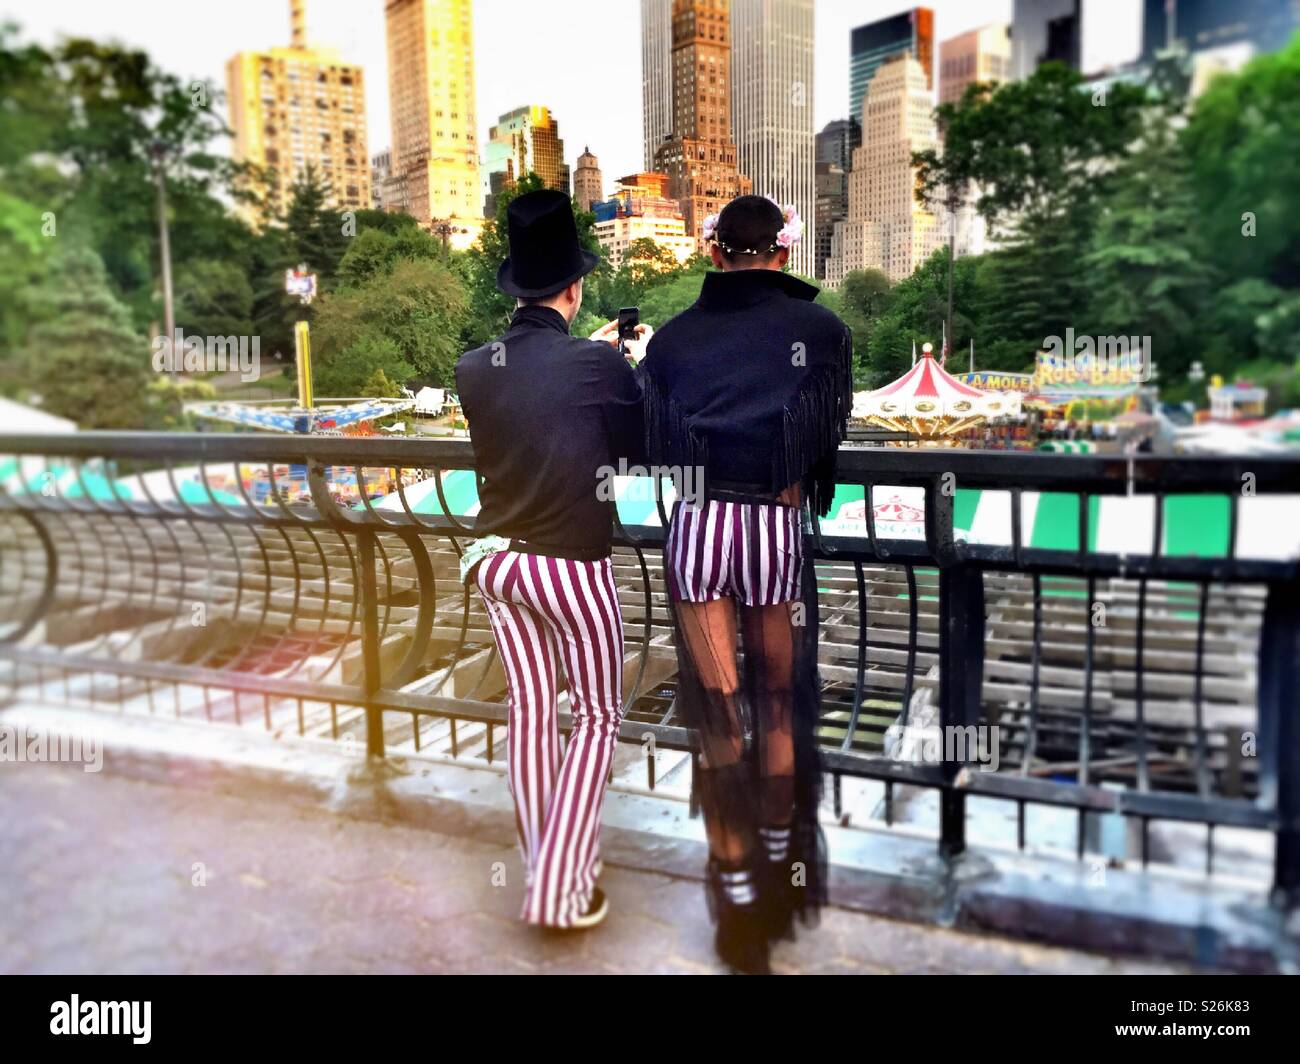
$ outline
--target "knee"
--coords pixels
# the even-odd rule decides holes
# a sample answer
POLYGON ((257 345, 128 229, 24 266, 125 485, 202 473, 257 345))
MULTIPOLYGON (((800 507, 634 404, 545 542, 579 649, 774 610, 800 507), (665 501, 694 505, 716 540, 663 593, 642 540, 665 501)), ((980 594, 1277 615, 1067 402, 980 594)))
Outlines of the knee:
POLYGON ((729 703, 736 697, 739 687, 738 681, 734 678, 727 677, 704 685, 704 689, 707 696, 716 702, 729 703))

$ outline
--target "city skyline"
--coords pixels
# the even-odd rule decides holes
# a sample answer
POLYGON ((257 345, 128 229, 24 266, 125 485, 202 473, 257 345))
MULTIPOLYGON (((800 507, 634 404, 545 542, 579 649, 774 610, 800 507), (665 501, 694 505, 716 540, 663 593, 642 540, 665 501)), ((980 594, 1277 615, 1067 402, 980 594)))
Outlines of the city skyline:
MULTIPOLYGON (((601 158, 605 173, 633 173, 644 169, 639 0, 564 0, 564 4, 538 4, 520 0, 473 0, 478 140, 482 146, 497 116, 533 102, 548 107, 564 128, 565 162, 576 170, 578 156, 587 145, 601 158), (574 37, 588 37, 609 55, 610 61, 572 62, 574 37), (601 69, 615 71, 596 93, 590 90, 601 69), (617 65, 610 44, 626 39, 617 65)), ((207 78, 224 90, 227 62, 235 53, 283 46, 290 36, 288 4, 259 0, 230 0, 218 8, 186 7, 184 20, 175 17, 175 5, 164 0, 136 0, 128 14, 93 0, 54 0, 41 7, 3 13, 39 43, 52 44, 60 35, 83 36, 144 48, 159 67, 180 77, 207 78)), ((383 0, 311 0, 308 9, 308 42, 338 49, 344 62, 365 69, 368 151, 372 156, 392 146, 383 0)), ((905 10, 908 4, 884 0, 816 0, 815 13, 813 128, 848 115, 849 35, 855 26, 905 10)), ((943 39, 993 21, 1010 20, 1012 0, 938 0, 930 5, 936 12, 936 38, 943 39)))

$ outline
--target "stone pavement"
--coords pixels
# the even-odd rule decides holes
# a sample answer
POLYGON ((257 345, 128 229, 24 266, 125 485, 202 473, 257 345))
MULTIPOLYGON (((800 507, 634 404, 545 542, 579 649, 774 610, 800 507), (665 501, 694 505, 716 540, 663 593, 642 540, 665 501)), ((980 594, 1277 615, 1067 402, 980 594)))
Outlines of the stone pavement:
MULTIPOLYGON (((344 817, 327 809, 261 800, 47 764, 0 764, 0 973, 710 973, 723 971, 712 955, 710 930, 700 882, 607 866, 602 882, 611 899, 611 917, 595 931, 562 936, 516 923, 521 875, 518 855, 512 847, 420 828, 344 817)), ((774 952, 773 969, 785 973, 1170 973, 1181 969, 914 925, 832 907, 817 928, 774 952)))

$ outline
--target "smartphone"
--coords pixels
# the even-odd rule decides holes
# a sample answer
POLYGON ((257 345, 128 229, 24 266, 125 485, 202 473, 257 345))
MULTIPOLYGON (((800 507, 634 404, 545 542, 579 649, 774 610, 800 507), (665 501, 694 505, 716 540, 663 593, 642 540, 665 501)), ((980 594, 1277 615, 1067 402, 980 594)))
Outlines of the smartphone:
POLYGON ((636 329, 639 324, 639 310, 636 306, 628 308, 621 308, 618 312, 618 334, 620 350, 625 352, 624 343, 629 340, 636 340, 636 329))

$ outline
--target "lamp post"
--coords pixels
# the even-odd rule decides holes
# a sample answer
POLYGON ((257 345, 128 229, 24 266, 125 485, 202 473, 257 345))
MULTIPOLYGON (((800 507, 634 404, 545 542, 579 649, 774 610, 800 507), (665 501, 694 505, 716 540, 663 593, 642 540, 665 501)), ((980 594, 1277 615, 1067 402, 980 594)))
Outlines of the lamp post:
MULTIPOLYGON (((160 263, 162 279, 164 306, 164 328, 169 344, 173 343, 175 326, 171 262, 167 213, 165 163, 168 147, 162 140, 154 140, 150 145, 149 151, 153 164, 157 193, 158 218, 160 238, 160 263)), ((181 363, 179 358, 173 358, 173 373, 179 376, 181 363)))

